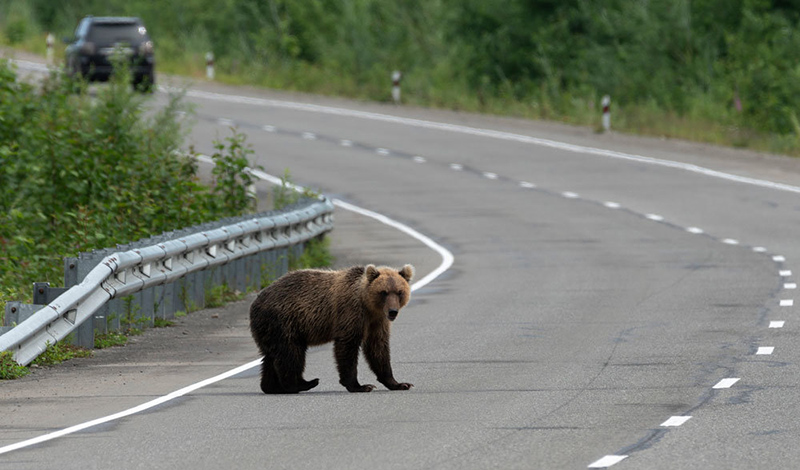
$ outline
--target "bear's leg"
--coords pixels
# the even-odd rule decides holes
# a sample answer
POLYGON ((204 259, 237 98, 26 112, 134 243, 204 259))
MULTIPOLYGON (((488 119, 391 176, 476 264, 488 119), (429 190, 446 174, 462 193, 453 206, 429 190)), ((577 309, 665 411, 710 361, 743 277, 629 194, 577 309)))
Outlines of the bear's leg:
POLYGON ((275 361, 273 357, 266 354, 262 360, 261 383, 261 389, 266 394, 278 394, 285 393, 282 387, 277 373, 275 367, 275 361))
POLYGON ((319 382, 318 378, 306 382, 302 377, 305 365, 306 345, 289 341, 285 346, 279 355, 276 356, 276 365, 281 385, 285 393, 296 393, 309 390, 317 386, 319 382))
POLYGON ((376 386, 369 384, 362 385, 358 383, 357 374, 358 353, 361 341, 360 338, 351 338, 349 339, 337 339, 334 344, 334 352, 340 377, 340 384, 346 387, 349 392, 371 392, 376 386))
POLYGON ((414 384, 406 383, 399 383, 394 379, 390 359, 390 352, 388 331, 382 329, 370 332, 364 345, 364 354, 370 367, 377 377, 378 381, 384 385, 388 390, 409 390, 414 384))

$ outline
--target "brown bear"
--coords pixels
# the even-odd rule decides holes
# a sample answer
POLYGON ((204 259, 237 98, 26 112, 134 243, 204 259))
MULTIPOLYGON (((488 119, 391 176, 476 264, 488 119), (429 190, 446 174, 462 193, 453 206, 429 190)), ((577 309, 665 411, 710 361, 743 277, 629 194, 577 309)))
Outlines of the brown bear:
POLYGON ((398 269, 370 265, 335 271, 310 269, 293 271, 283 276, 261 291, 251 306, 250 313, 251 334, 264 357, 262 363, 261 390, 267 394, 296 393, 312 389, 318 385, 319 378, 308 381, 303 379, 307 347, 332 342, 341 384, 350 392, 371 392, 376 386, 369 384, 360 385, 357 378, 358 353, 360 348, 378 381, 391 390, 407 390, 414 385, 407 383, 398 383, 393 376, 389 349, 390 322, 395 320, 400 309, 408 303, 411 290, 409 284, 415 270, 410 264, 398 269))

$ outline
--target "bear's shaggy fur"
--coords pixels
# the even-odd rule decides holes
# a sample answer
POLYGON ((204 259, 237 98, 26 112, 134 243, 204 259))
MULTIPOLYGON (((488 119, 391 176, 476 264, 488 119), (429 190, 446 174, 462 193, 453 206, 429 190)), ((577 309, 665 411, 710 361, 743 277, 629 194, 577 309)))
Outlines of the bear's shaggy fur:
POLYGON ((361 348, 378 381, 391 390, 407 390, 414 385, 407 383, 398 383, 393 376, 389 349, 390 322, 396 318, 399 310, 408 303, 411 290, 409 284, 415 270, 410 264, 398 269, 366 265, 336 271, 326 270, 299 270, 288 273, 260 292, 250 308, 250 324, 252 336, 264 357, 262 363, 261 389, 266 394, 293 393, 310 390, 318 385, 320 379, 303 380, 307 347, 332 342, 341 384, 350 392, 370 392, 375 385, 359 384, 357 377, 358 352, 361 348))

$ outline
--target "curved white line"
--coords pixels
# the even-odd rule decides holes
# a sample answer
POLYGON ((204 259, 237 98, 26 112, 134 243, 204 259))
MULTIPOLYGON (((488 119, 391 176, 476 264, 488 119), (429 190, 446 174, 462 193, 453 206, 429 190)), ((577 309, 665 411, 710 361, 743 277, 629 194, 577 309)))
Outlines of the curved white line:
MULTIPOLYGON (((208 379, 198 382, 132 408, 113 414, 30 439, 9 445, 0 448, 0 455, 27 447, 45 442, 93 427, 139 413, 235 375, 258 366, 261 362, 260 358, 208 379)), ((425 286, 450 268, 454 260, 452 253, 426 236, 408 226, 383 215, 340 200, 336 199, 332 202, 340 207, 374 219, 386 225, 399 230, 420 241, 438 253, 442 258, 441 264, 433 271, 421 279, 412 284, 411 289, 416 290, 425 286)), ((282 184, 282 180, 259 170, 250 170, 254 176, 274 184, 282 184)), ((213 159, 204 155, 197 155, 198 160, 214 164, 213 159)), ((294 189, 301 192, 304 188, 297 185, 290 185, 294 189)))

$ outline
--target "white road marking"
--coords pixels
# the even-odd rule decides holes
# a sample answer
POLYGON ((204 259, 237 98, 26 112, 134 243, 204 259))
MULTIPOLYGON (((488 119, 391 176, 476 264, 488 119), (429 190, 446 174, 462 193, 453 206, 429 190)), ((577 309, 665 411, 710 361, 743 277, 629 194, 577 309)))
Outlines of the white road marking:
POLYGON ((785 289, 789 289, 789 290, 798 288, 796 283, 785 283, 784 286, 785 289))
POLYGON ((680 426, 688 421, 692 416, 671 416, 667 421, 663 422, 660 426, 665 427, 675 427, 680 426))
POLYGON ((790 270, 781 270, 780 269, 779 274, 781 277, 787 277, 792 275, 792 271, 790 270))
POLYGON ((341 146, 346 147, 352 147, 353 143, 352 141, 348 140, 341 140, 340 143, 341 146))
POLYGON ((758 347, 757 352, 756 350, 756 355, 769 355, 773 354, 775 348, 773 347, 758 347))
POLYGON ((740 378, 727 378, 720 380, 718 383, 711 388, 715 389, 724 389, 732 387, 734 384, 740 380, 740 378))
POLYGON ((703 234, 704 232, 701 228, 695 227, 689 227, 685 230, 688 232, 694 234, 703 234))
POLYGON ((230 127, 235 127, 235 124, 233 120, 225 118, 219 118, 217 121, 218 124, 223 126, 230 127))
POLYGON ((785 321, 771 321, 769 325, 769 328, 783 328, 785 324, 785 321))
POLYGON ((419 163, 425 163, 426 161, 427 160, 423 157, 419 156, 414 156, 413 159, 414 162, 419 163))
POLYGON ((604 203, 604 206, 608 208, 614 209, 618 209, 622 206, 618 203, 609 201, 604 203))
POLYGON ((459 171, 463 170, 463 166, 461 164, 453 163, 449 165, 452 170, 459 171))
POLYGON ((316 140, 317 137, 316 134, 315 134, 311 132, 305 132, 302 134, 302 138, 305 140, 316 140))
POLYGON ((276 132, 277 128, 275 126, 269 125, 266 125, 262 126, 262 129, 267 132, 276 132))
POLYGON ((656 214, 646 214, 645 216, 647 219, 659 222, 664 220, 664 217, 661 216, 656 214))
POLYGON ((519 183, 520 187, 521 187, 529 189, 536 188, 536 185, 532 183, 524 181, 523 181, 519 183))
MULTIPOLYGON (((0 447, 0 455, 65 436, 102 424, 121 419, 148 410, 165 403, 253 368, 262 364, 260 358, 223 373, 180 389, 163 396, 123 411, 20 442, 0 447)), ((331 201, 337 206, 370 217, 411 236, 437 252, 443 260, 438 267, 421 279, 411 284, 411 290, 414 291, 424 287, 450 268, 454 262, 454 258, 451 252, 428 237, 410 227, 378 213, 364 209, 337 199, 331 201)), ((258 170, 250 170, 252 175, 275 184, 282 184, 282 179, 258 170)), ((204 155, 196 155, 197 159, 204 162, 213 164, 213 159, 204 155)), ((294 189, 302 192, 303 188, 297 185, 291 185, 294 189)))
POLYGON ((778 262, 785 262, 786 260, 787 259, 783 256, 781 255, 777 255, 772 257, 773 261, 778 262))
POLYGON ((607 455, 602 458, 590 464, 587 468, 607 468, 612 466, 620 462, 629 456, 626 455, 607 455))
POLYGON ((782 299, 784 300, 780 300, 780 306, 793 306, 793 299, 782 299))
POLYGON ((768 250, 764 247, 758 246, 752 248, 753 251, 759 253, 763 253, 767 251, 768 250))
POLYGON ((579 194, 573 192, 567 191, 562 193, 562 196, 566 198, 572 199, 576 199, 580 197, 579 194))
POLYGON ((261 358, 253 361, 218 375, 180 389, 163 396, 126 410, 113 414, 30 439, 6 446, 0 448, 0 454, 6 453, 45 442, 90 428, 99 425, 113 421, 145 411, 202 388, 238 374, 257 366, 261 363, 261 358))
POLYGON ((377 153, 381 155, 386 156, 390 155, 391 152, 387 149, 383 148, 378 148, 376 151, 377 153))
POLYGON ((495 180, 499 177, 498 176, 496 173, 487 172, 483 172, 483 176, 488 179, 495 180))
POLYGON ((735 239, 725 238, 727 239, 723 239, 722 242, 723 243, 731 245, 738 245, 739 243, 739 241, 735 239))

